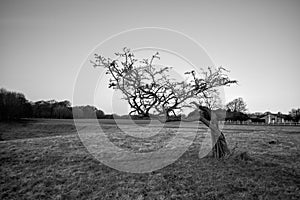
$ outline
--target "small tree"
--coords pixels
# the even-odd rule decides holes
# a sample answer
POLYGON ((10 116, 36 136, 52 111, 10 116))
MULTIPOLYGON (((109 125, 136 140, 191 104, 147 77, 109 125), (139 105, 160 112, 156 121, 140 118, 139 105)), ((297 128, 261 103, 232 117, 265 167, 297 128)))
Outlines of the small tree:
POLYGON ((237 98, 230 102, 226 105, 227 109, 233 112, 246 112, 247 110, 246 106, 247 106, 243 99, 240 97, 238 98, 237 98))
POLYGON ((171 67, 165 66, 158 67, 154 65, 154 61, 160 58, 158 51, 149 59, 137 60, 135 56, 128 48, 124 48, 122 53, 116 53, 117 59, 104 58, 104 57, 95 53, 95 60, 91 61, 94 67, 104 67, 107 71, 105 73, 111 75, 109 86, 120 91, 124 94, 124 98, 129 104, 132 109, 129 114, 136 113, 143 116, 148 116, 151 114, 158 116, 158 120, 166 122, 169 121, 170 114, 176 115, 176 111, 184 107, 196 106, 199 112, 192 117, 184 120, 187 121, 199 120, 212 130, 212 138, 214 146, 213 151, 213 156, 218 158, 222 157, 229 152, 225 138, 218 127, 218 120, 216 114, 208 108, 200 104, 203 100, 207 100, 213 97, 213 94, 217 94, 217 88, 235 83, 237 81, 229 79, 224 68, 220 67, 214 70, 210 68, 206 71, 202 70, 201 74, 197 74, 194 70, 185 73, 186 78, 183 82, 171 78, 169 74, 171 67))
POLYGON ((300 121, 300 108, 296 109, 292 109, 289 113, 289 114, 293 120, 293 121, 298 122, 300 121))

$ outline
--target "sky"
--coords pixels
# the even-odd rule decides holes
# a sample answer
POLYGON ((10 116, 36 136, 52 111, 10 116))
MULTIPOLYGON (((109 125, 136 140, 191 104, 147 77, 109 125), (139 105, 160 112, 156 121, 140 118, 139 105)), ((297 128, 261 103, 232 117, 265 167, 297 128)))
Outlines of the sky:
POLYGON ((87 64, 91 53, 97 50, 101 50, 101 54, 111 55, 111 51, 120 51, 121 46, 127 45, 131 48, 140 48, 144 44, 157 47, 162 44, 174 51, 188 49, 179 53, 192 62, 203 66, 212 63, 216 66, 222 66, 229 70, 232 78, 237 80, 240 84, 224 89, 226 102, 241 96, 247 104, 250 112, 263 112, 267 111, 287 113, 291 109, 300 107, 300 95, 298 87, 300 83, 300 64, 299 60, 300 48, 300 1, 279 1, 275 0, 253 1, 116 1, 44 1, 0 0, 0 87, 24 93, 27 99, 34 101, 44 99, 69 100, 74 104, 95 104, 101 109, 108 113, 112 111, 108 104, 112 98, 107 96, 114 94, 111 90, 99 89, 99 85, 104 88, 105 82, 101 70, 94 69, 87 64), (121 32, 144 27, 161 27, 160 31, 151 33, 151 29, 146 33, 137 31, 129 35, 130 41, 126 40, 126 33, 107 42, 107 39, 121 32), (83 81, 80 86, 82 93, 74 95, 74 88, 78 87, 79 80, 83 81), (197 42, 198 48, 194 46, 191 41, 185 40, 182 33, 197 42), (90 79, 97 80, 91 89, 86 89, 90 79), (84 79, 77 78, 88 71, 84 79), (174 30, 173 34, 166 30, 174 30), (147 35, 152 39, 147 41, 147 35), (96 48, 104 42, 101 48, 96 48))

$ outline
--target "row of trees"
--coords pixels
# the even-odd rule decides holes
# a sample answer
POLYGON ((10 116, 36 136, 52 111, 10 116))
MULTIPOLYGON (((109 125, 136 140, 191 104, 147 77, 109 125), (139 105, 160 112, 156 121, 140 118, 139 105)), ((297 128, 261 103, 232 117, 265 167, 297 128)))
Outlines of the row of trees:
POLYGON ((0 120, 13 120, 23 118, 45 118, 68 119, 73 119, 73 113, 76 118, 93 118, 97 115, 97 118, 105 118, 110 116, 105 115, 103 111, 97 109, 96 107, 87 105, 88 106, 79 106, 71 107, 71 103, 67 100, 63 101, 48 100, 48 101, 43 100, 35 102, 30 102, 25 98, 24 94, 10 91, 2 88, 0 91, 0 120))
POLYGON ((31 103, 32 113, 32 117, 39 118, 56 118, 60 119, 65 118, 72 118, 72 113, 71 106, 70 102, 66 100, 58 102, 54 100, 44 101, 43 99, 42 101, 38 101, 33 103, 31 103))

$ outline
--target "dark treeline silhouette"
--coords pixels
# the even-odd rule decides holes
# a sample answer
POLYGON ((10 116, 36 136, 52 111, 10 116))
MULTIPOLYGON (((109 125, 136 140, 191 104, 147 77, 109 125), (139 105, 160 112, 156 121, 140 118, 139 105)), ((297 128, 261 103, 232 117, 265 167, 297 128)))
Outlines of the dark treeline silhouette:
MULTIPOLYGON (((245 121, 249 119, 249 116, 246 114, 242 112, 235 111, 231 111, 230 109, 225 110, 223 109, 214 109, 216 110, 212 110, 212 112, 215 112, 217 116, 218 121, 245 121)), ((188 118, 194 115, 199 111, 195 110, 188 114, 188 118)))
POLYGON ((71 107, 71 103, 67 100, 62 101, 50 100, 46 100, 48 101, 43 100, 32 102, 28 101, 22 93, 12 92, 2 88, 0 91, 0 120, 14 120, 22 118, 43 118, 66 119, 72 119, 73 117, 72 110, 76 118, 95 118, 93 117, 102 118, 109 118, 109 115, 105 115, 103 111, 99 110, 95 107, 87 105, 88 106, 79 106, 71 107))
POLYGON ((94 117, 101 118, 109 118, 104 113, 102 110, 98 110, 97 108, 93 106, 88 105, 86 106, 77 106, 72 108, 73 112, 74 119, 75 118, 96 118, 94 117))
POLYGON ((26 117, 30 117, 32 114, 32 109, 31 105, 22 93, 12 92, 8 91, 5 89, 1 88, 0 91, 0 120, 12 120, 21 118, 26 117))
POLYGON ((31 103, 32 110, 32 114, 31 117, 38 118, 56 118, 61 119, 65 118, 68 119, 72 118, 72 110, 71 105, 69 101, 64 101, 58 102, 54 100, 50 100, 46 101, 43 100, 39 101, 31 103))
POLYGON ((238 111, 233 111, 229 109, 227 109, 226 112, 226 116, 225 121, 245 121, 249 119, 249 116, 246 114, 242 112, 238 111))

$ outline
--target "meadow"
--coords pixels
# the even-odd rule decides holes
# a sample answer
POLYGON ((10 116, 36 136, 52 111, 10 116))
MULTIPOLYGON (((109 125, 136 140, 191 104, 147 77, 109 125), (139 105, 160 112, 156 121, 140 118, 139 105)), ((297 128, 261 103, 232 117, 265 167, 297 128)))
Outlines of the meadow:
MULTIPOLYGON (((223 130, 232 153, 229 157, 219 160, 208 158, 198 159, 199 146, 206 131, 205 127, 200 125, 196 137, 186 152, 175 162, 159 170, 148 173, 129 173, 116 170, 101 163, 90 154, 78 136, 73 120, 61 120, 29 119, 16 122, 0 122, 0 161, 1 165, 0 182, 0 199, 136 199, 140 200, 145 199, 300 199, 300 126, 263 126, 229 125, 224 126, 223 130)), ((101 125, 113 143, 122 148, 138 152, 154 151, 165 145, 176 134, 172 131, 178 127, 176 123, 170 123, 164 132, 155 136, 145 137, 139 140, 132 136, 140 133, 146 125, 143 121, 139 121, 140 129, 133 129, 129 124, 125 128, 133 132, 131 136, 123 136, 113 121, 102 120, 101 125)), ((88 134, 92 129, 88 120, 82 120, 80 124, 80 132, 88 134)), ((192 129, 196 125, 192 123, 184 127, 184 131, 192 129)), ((155 123, 152 128, 156 128, 155 123)))

